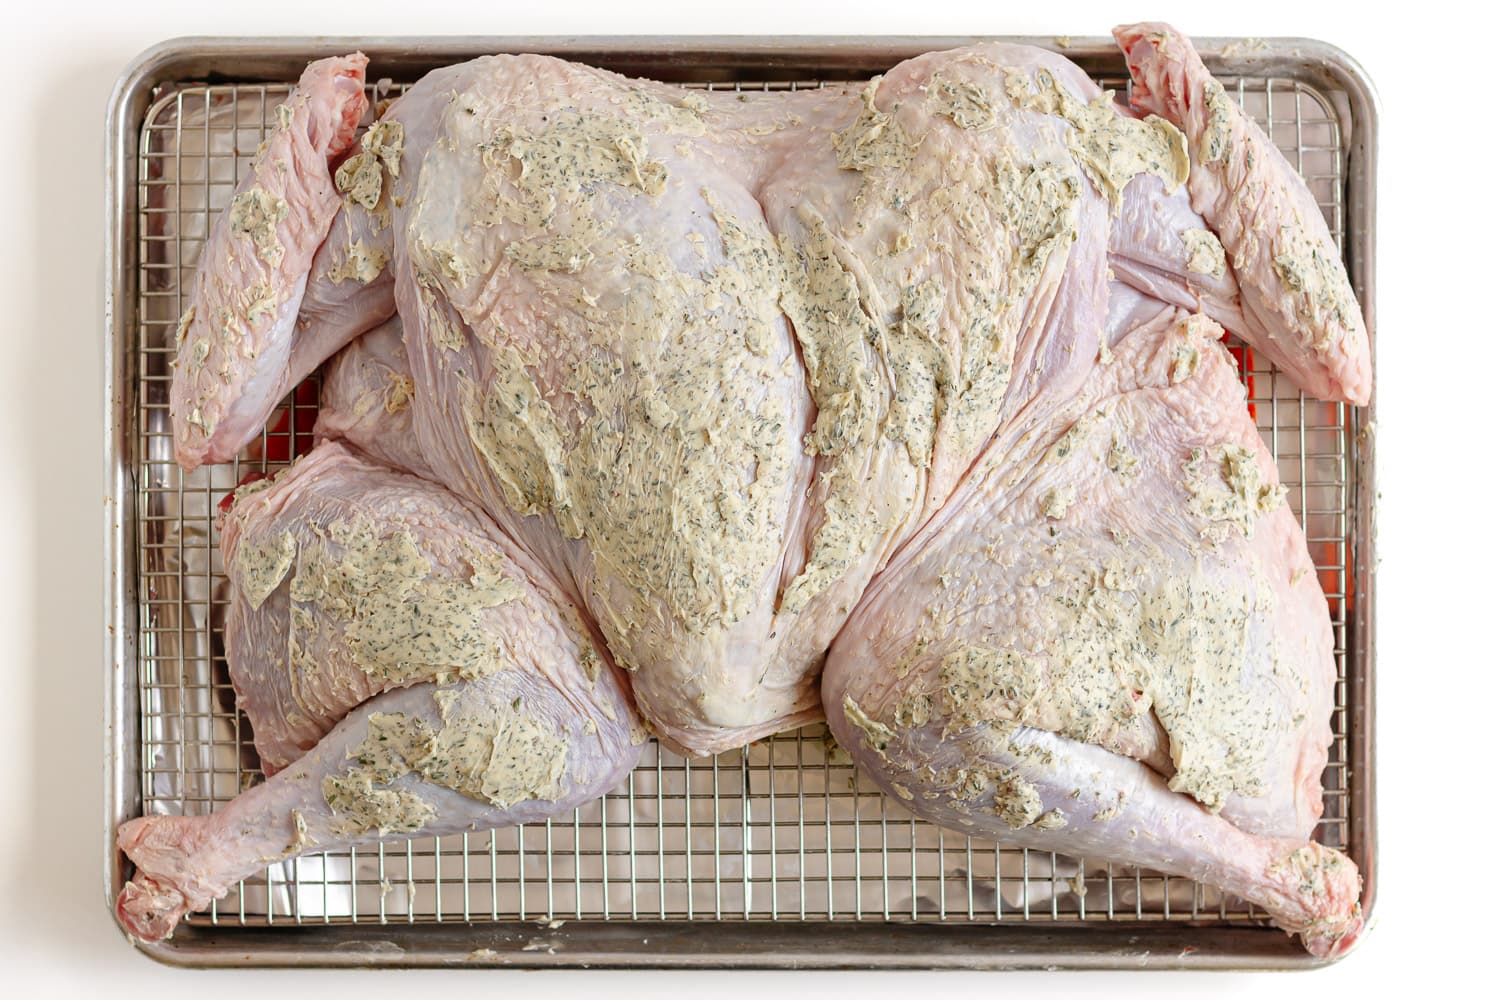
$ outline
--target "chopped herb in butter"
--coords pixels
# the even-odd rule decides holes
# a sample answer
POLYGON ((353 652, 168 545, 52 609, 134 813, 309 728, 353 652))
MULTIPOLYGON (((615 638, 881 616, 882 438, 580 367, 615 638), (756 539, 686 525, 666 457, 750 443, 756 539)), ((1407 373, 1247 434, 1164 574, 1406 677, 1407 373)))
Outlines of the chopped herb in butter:
POLYGON ((284 199, 273 195, 257 184, 236 195, 232 200, 229 213, 229 228, 231 233, 247 235, 256 249, 257 256, 273 267, 279 265, 285 252, 276 232, 276 227, 289 214, 289 206, 284 199))
POLYGON ((1216 235, 1206 229, 1190 228, 1181 233, 1188 256, 1186 266, 1189 272, 1207 275, 1216 280, 1225 277, 1227 266, 1224 248, 1216 235))

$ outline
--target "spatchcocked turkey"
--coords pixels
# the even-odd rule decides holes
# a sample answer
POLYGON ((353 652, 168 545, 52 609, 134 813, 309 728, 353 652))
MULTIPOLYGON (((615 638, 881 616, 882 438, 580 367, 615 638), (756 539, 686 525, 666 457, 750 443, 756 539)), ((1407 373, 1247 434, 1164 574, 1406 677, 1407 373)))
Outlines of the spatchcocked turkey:
POLYGON ((541 56, 488 57, 430 73, 367 127, 362 55, 312 63, 205 247, 181 332, 171 396, 178 458, 186 468, 232 458, 290 388, 327 361, 317 449, 274 479, 240 488, 221 534, 232 599, 225 630, 231 672, 269 778, 208 817, 142 817, 118 832, 138 871, 118 902, 127 925, 152 939, 268 861, 387 838, 501 826, 564 812, 620 783, 649 732, 685 752, 711 753, 823 718, 862 768, 917 815, 974 835, 1194 877, 1254 901, 1321 955, 1345 948, 1360 932, 1359 876, 1347 858, 1308 839, 1320 814, 1335 672, 1329 616, 1308 553, 1220 337, 1232 330, 1318 397, 1364 403, 1371 379, 1366 329, 1318 207, 1291 168, 1170 27, 1144 24, 1115 31, 1135 83, 1129 109, 1057 54, 988 43, 908 60, 868 84, 777 94, 691 93, 541 56))

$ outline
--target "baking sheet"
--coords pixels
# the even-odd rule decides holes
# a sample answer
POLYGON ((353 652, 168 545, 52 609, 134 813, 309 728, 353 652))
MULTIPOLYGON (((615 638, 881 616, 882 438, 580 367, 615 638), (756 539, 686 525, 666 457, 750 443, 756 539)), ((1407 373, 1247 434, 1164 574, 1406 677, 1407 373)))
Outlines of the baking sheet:
MULTIPOLYGON (((248 880, 151 952, 169 961, 325 964, 333 946, 390 940, 393 926, 418 936, 385 957, 396 962, 558 963, 1015 965, 1052 958, 1052 964, 1130 964, 1138 944, 1164 932, 1179 947, 1143 959, 1158 964, 1305 964, 1311 960, 1242 901, 1188 881, 971 840, 916 820, 857 773, 817 725, 708 760, 687 761, 652 744, 625 787, 547 824, 292 859, 248 880), (289 927, 285 945, 265 946, 265 933, 289 927), (827 950, 822 958, 795 957, 815 939, 827 950), (783 933, 820 933, 786 950, 783 933), (921 924, 950 932, 934 939, 921 924)), ((634 73, 716 88, 792 89, 869 75, 912 53, 964 43, 965 39, 610 42, 542 40, 402 43, 177 42, 148 55, 122 83, 114 109, 111 274, 114 514, 109 834, 119 819, 144 812, 205 813, 260 778, 246 720, 234 710, 218 627, 225 595, 214 521, 218 501, 250 470, 273 472, 309 445, 318 389, 315 378, 283 403, 263 436, 233 463, 184 473, 172 462, 166 404, 172 336, 196 255, 302 64, 318 55, 360 47, 372 55, 372 97, 398 91, 425 68, 484 51, 549 51, 634 73)), ((1320 841, 1354 854, 1373 896, 1373 832, 1368 788, 1369 574, 1368 412, 1302 398, 1288 380, 1239 351, 1253 411, 1305 530, 1329 603, 1340 673, 1320 841)), ((1304 174, 1349 260, 1357 291, 1369 302, 1374 117, 1368 87, 1347 57, 1317 43, 1245 43, 1206 43, 1210 64, 1304 174)), ((1123 87, 1119 57, 1102 40, 1071 43, 1066 51, 1107 86, 1123 87)), ((125 876, 120 857, 107 847, 106 888, 112 895, 125 876)))

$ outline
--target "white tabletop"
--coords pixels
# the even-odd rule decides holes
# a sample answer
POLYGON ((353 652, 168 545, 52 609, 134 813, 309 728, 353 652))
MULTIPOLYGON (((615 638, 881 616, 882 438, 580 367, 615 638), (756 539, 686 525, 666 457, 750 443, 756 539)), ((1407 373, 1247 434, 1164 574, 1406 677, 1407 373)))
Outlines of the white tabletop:
POLYGON ((1130 996, 1194 995, 1205 988, 1233 995, 1337 996, 1412 984, 1411 975, 1438 989, 1456 972, 1474 974, 1500 952, 1485 930, 1496 890, 1486 848, 1494 834, 1498 653, 1485 631, 1498 619, 1496 449, 1500 364, 1496 319, 1496 118, 1492 82, 1479 63, 1494 51, 1497 24, 1468 4, 1408 3, 1404 17, 1374 10, 1344 17, 1307 0, 1207 4, 1167 0, 1132 10, 1093 0, 1029 4, 1015 12, 1002 2, 754 0, 736 4, 562 0, 550 3, 264 0, 248 3, 40 2, 2 32, 8 97, 0 103, 0 195, 4 196, 0 275, 6 343, 0 409, 0 735, 0 861, 6 905, 0 908, 0 978, 10 995, 131 995, 264 998, 288 991, 320 999, 396 989, 434 996, 544 990, 559 996, 762 995, 788 991, 873 996, 1045 989, 1130 996), (1121 974, 1057 977, 905 974, 740 974, 425 972, 380 977, 345 973, 181 972, 134 954, 108 918, 101 882, 103 637, 102 263, 104 107, 112 84, 133 55, 156 41, 183 34, 879 33, 1102 34, 1120 17, 1169 19, 1192 35, 1302 35, 1334 42, 1361 60, 1381 91, 1378 370, 1380 475, 1379 700, 1380 890, 1372 930, 1355 954, 1325 972, 1282 977, 1121 974))

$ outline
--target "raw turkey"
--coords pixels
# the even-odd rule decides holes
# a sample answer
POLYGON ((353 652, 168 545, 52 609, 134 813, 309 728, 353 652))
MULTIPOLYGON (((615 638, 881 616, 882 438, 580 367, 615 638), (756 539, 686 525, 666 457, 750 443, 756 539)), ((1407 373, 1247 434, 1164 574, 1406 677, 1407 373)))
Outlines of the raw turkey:
POLYGON ((778 94, 691 93, 541 56, 495 56, 432 72, 367 126, 361 55, 312 63, 206 245, 180 333, 172 397, 176 452, 184 468, 231 459, 260 430, 280 397, 326 361, 317 448, 273 480, 240 488, 221 532, 232 597, 225 629, 231 675, 270 778, 208 817, 141 817, 118 832, 138 872, 118 901, 126 926, 153 939, 269 861, 414 834, 480 829, 559 814, 614 787, 649 731, 685 753, 711 754, 823 718, 861 768, 917 815, 976 836, 1193 877, 1253 901, 1321 956, 1347 949, 1361 930, 1359 874, 1344 856, 1309 839, 1321 812, 1335 670, 1327 604, 1221 337, 1230 329, 1316 396, 1367 402, 1371 361, 1362 317, 1316 203, 1286 162, 1169 26, 1140 25, 1115 31, 1132 73, 1134 107, 1122 106, 1058 54, 989 43, 910 59, 866 84, 778 94))

